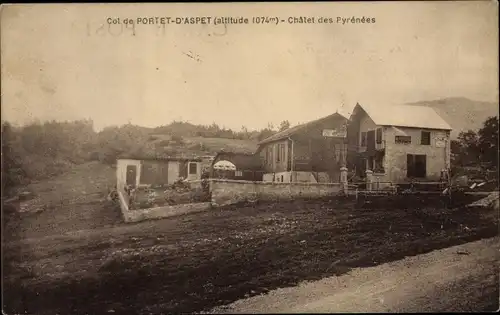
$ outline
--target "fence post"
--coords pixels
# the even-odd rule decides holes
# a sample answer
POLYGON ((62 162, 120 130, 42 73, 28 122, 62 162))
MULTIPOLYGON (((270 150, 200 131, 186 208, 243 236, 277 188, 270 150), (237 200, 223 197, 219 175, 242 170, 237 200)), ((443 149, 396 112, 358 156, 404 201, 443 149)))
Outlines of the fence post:
POLYGON ((369 192, 370 191, 372 190, 373 176, 373 171, 369 170, 366 170, 366 188, 369 192))
POLYGON ((348 193, 348 182, 347 175, 348 169, 345 167, 341 167, 340 170, 340 180, 342 189, 344 194, 347 195, 348 193))

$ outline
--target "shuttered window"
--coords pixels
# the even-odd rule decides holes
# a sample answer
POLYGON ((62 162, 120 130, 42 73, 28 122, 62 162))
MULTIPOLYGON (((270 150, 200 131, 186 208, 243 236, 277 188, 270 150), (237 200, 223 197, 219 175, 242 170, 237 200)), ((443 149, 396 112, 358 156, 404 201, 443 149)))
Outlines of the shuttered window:
POLYGON ((428 131, 422 131, 421 134, 421 145, 430 145, 431 139, 431 133, 428 131))
POLYGON ((377 144, 381 144, 382 142, 382 128, 378 128, 376 131, 376 142, 377 144))

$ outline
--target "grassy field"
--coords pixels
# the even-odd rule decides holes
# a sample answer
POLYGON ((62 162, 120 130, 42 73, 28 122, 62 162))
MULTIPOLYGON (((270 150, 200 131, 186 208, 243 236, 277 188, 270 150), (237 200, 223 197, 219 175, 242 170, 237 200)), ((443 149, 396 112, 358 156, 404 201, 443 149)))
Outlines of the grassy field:
MULTIPOLYGON (((238 139, 216 138, 194 137, 182 137, 182 151, 186 154, 213 155, 222 150, 229 152, 254 153, 257 148, 257 141, 253 140, 242 140, 238 139)), ((171 140, 171 135, 151 135, 156 139, 149 143, 153 146, 154 150, 158 150, 155 145, 165 140, 171 140)), ((179 148, 179 143, 178 145, 171 148, 179 148)))
POLYGON ((4 309, 7 313, 66 314, 97 314, 110 311, 142 314, 159 313, 197 312, 274 289, 349 271, 353 267, 374 265, 444 247, 498 234, 497 216, 492 216, 491 211, 431 209, 412 210, 398 209, 357 209, 347 204, 332 200, 298 201, 285 203, 232 206, 208 212, 155 221, 127 224, 121 223, 119 209, 105 200, 107 186, 114 184, 114 169, 98 164, 89 164, 61 177, 29 186, 48 206, 41 212, 24 214, 9 226, 8 240, 4 245, 4 309))
POLYGON ((96 162, 92 162, 74 167, 72 171, 51 179, 33 183, 21 190, 33 192, 35 198, 21 204, 22 213, 19 219, 6 226, 7 230, 3 235, 8 235, 10 239, 15 238, 25 239, 42 237, 53 234, 57 234, 106 226, 111 226, 120 221, 120 216, 113 205, 105 202, 108 191, 113 188, 116 183, 115 168, 96 162))

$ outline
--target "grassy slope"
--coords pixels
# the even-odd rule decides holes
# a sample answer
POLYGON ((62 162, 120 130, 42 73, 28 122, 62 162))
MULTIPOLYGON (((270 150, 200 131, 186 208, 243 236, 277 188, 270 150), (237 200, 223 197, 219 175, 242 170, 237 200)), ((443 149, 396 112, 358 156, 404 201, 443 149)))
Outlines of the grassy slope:
POLYGON ((200 156, 209 155, 213 156, 218 152, 222 150, 226 151, 246 153, 253 153, 257 148, 257 142, 253 140, 246 140, 219 138, 187 137, 182 137, 182 143, 176 143, 172 141, 170 135, 160 135, 156 134, 150 136, 137 146, 137 148, 142 154, 151 155, 155 153, 174 152, 168 155, 200 156))
POLYGON ((72 231, 86 229, 115 224, 120 221, 119 213, 106 202, 107 193, 116 183, 115 168, 96 162, 92 162, 73 167, 71 171, 53 178, 33 183, 23 189, 34 193, 35 198, 21 204, 26 212, 20 214, 20 219, 14 221, 7 231, 11 237, 28 238, 35 238, 72 231))
POLYGON ((210 152, 217 152, 221 150, 230 151, 234 150, 234 151, 238 152, 253 153, 257 148, 257 141, 251 140, 226 139, 222 138, 214 138, 192 137, 187 137, 186 139, 188 143, 201 143, 206 146, 210 152))
POLYGON ((434 108, 442 118, 446 120, 453 128, 451 135, 454 140, 457 137, 460 131, 465 131, 470 129, 475 130, 480 129, 487 118, 491 116, 498 116, 499 114, 498 103, 474 101, 466 98, 448 98, 439 100, 427 101, 423 101, 410 104, 413 105, 422 105, 434 108))

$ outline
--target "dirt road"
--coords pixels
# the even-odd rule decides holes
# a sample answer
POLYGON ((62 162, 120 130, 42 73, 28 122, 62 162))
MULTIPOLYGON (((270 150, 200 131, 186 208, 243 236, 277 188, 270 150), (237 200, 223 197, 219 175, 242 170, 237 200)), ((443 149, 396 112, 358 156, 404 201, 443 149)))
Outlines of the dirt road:
POLYGON ((325 313, 348 312, 441 312, 454 311, 458 312, 491 311, 498 309, 499 293, 499 281, 498 262, 500 246, 498 237, 483 240, 440 250, 369 268, 355 269, 350 273, 337 277, 331 277, 318 281, 305 283, 296 287, 275 290, 263 295, 237 301, 228 306, 215 309, 217 313, 325 313))

